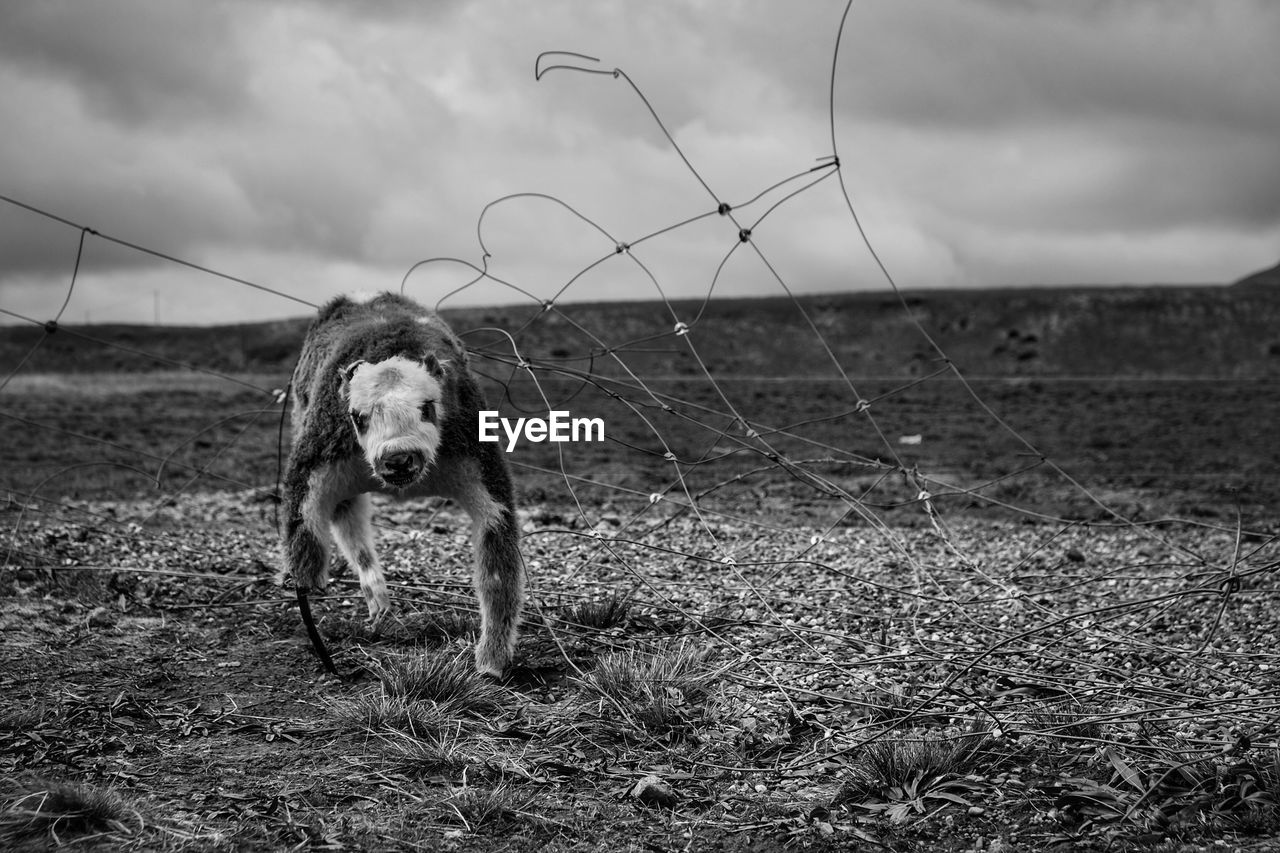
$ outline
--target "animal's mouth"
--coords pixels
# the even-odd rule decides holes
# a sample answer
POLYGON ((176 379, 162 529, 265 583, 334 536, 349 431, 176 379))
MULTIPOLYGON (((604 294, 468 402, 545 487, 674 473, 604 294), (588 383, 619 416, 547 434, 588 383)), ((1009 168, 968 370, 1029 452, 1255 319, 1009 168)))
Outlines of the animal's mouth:
POLYGON ((389 454, 379 459, 375 467, 375 473, 387 485, 393 488, 405 488, 420 479, 426 468, 426 456, 419 451, 403 451, 389 454))
POLYGON ((380 475, 384 483, 395 488, 406 488, 417 480, 416 474, 384 473, 380 475))

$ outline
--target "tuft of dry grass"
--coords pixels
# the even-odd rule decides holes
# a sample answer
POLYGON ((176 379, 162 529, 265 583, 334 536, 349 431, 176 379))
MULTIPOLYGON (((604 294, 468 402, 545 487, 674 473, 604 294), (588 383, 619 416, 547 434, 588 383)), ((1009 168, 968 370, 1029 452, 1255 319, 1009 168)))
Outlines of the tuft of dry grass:
POLYGON ((472 834, 483 828, 492 829, 504 829, 518 824, 541 821, 537 815, 528 810, 535 798, 531 795, 521 793, 508 783, 502 783, 490 788, 469 787, 457 790, 440 804, 441 815, 447 822, 460 823, 472 834))
POLYGON ((451 655, 441 651, 399 657, 389 657, 371 661, 369 669, 379 680, 378 687, 353 696, 332 698, 326 701, 329 714, 347 727, 382 739, 394 755, 396 763, 418 773, 462 767, 471 762, 457 748, 457 739, 475 727, 475 718, 496 711, 509 702, 507 691, 475 673, 468 654, 451 655))
POLYGON ((380 681, 385 696, 411 700, 428 700, 447 705, 458 713, 484 714, 498 709, 508 702, 508 691, 476 673, 469 652, 451 655, 445 651, 429 652, 419 654, 374 660, 369 669, 380 681))
POLYGON ((454 774, 477 763, 481 758, 473 748, 479 744, 472 743, 473 749, 464 749, 460 742, 462 733, 459 728, 452 732, 426 737, 397 732, 388 734, 382 741, 388 752, 387 757, 396 771, 412 778, 418 778, 441 774, 454 774))
POLYGON ((716 691, 724 667, 713 667, 709 662, 710 651, 682 641, 678 647, 650 655, 633 649, 602 656, 594 669, 576 680, 586 693, 605 699, 627 717, 650 731, 667 732, 677 729, 702 716, 705 704, 716 691))
POLYGON ((350 697, 335 698, 328 703, 329 713, 342 724, 373 734, 381 734, 402 732, 423 739, 440 738, 459 729, 464 723, 465 712, 462 706, 455 703, 412 699, 401 696, 391 696, 378 691, 350 697))
POLYGON ((1096 711, 1089 711, 1070 699, 1041 700, 1022 710, 1027 731, 1046 738, 1069 742, 1083 742, 1087 745, 1098 742, 1103 736, 1103 727, 1096 711))
POLYGON ((624 625, 631 613, 632 606, 629 598, 615 594, 598 601, 587 601, 565 608, 562 613, 561 618, 570 628, 605 631, 624 625))
POLYGON ((894 800, 910 802, 929 798, 952 799, 943 795, 947 786, 964 775, 976 773, 980 768, 976 760, 986 741, 980 734, 966 737, 944 737, 934 733, 917 737, 887 737, 868 744, 861 753, 850 777, 844 782, 836 796, 835 802, 859 805, 894 800))
POLYGON ((50 780, 40 776, 27 774, 0 781, 0 848, 8 850, 40 849, 72 843, 84 843, 106 837, 131 837, 141 832, 145 824, 139 811, 123 797, 109 790, 84 784, 50 780))

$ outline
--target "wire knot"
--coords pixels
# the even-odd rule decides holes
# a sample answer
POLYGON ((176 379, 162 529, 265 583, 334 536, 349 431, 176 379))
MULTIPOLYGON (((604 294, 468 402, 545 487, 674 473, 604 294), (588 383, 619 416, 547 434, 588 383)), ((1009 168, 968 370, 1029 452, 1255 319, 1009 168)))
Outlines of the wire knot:
POLYGON ((688 334, 689 330, 688 325, 682 321, 675 323, 674 331, 677 336, 684 336, 688 334))
POLYGON ((727 203, 721 202, 718 207, 718 214, 722 216, 726 216, 733 208, 727 203))
POLYGON ((740 241, 744 243, 749 242, 751 235, 751 229, 744 228, 739 230, 739 237, 740 241))
POLYGON ((630 247, 629 243, 623 242, 619 242, 615 248, 615 254, 621 254, 629 251, 630 247))
POLYGON ((44 331, 48 334, 52 335, 58 331, 58 324, 56 320, 49 320, 43 324, 44 331))

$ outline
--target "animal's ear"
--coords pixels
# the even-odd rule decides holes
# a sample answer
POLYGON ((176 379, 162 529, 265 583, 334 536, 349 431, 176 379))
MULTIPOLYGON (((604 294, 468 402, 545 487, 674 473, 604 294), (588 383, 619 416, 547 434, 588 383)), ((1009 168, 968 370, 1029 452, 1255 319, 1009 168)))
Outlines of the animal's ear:
POLYGON ((425 369, 434 377, 438 380, 443 380, 447 363, 440 360, 435 353, 428 352, 424 355, 421 362, 425 369))
POLYGON ((358 359, 345 367, 339 369, 339 373, 344 383, 349 383, 357 369, 368 362, 362 359, 358 359))

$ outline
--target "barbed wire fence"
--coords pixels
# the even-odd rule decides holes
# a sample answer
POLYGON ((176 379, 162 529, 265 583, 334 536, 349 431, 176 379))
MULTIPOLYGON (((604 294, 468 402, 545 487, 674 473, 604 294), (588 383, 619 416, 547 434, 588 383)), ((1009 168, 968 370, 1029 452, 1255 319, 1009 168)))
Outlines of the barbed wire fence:
MULTIPOLYGON (((749 693, 761 714, 788 713, 823 734, 789 753, 761 751, 757 764, 797 776, 836 765, 878 738, 933 725, 966 739, 956 720, 979 720, 984 737, 1036 736, 1165 758, 1168 765, 1238 757, 1253 744, 1274 749, 1280 715, 1280 655, 1259 631, 1276 623, 1276 542, 1238 527, 1166 519, 1133 521, 1011 426, 922 324, 864 230, 846 182, 834 109, 840 38, 832 55, 829 152, 739 200, 712 188, 631 76, 583 54, 551 52, 537 58, 534 77, 586 73, 623 88, 651 118, 708 200, 703 212, 641 236, 615 234, 606 224, 552 194, 520 193, 494 200, 477 217, 480 258, 432 257, 406 271, 399 290, 416 297, 415 273, 438 264, 470 269, 471 282, 433 301, 443 311, 481 280, 500 285, 527 307, 513 326, 462 328, 479 367, 511 411, 543 414, 578 401, 608 409, 608 423, 629 425, 606 450, 577 461, 561 445, 515 467, 540 485, 524 525, 537 617, 553 632, 572 628, 567 605, 614 595, 667 626, 647 640, 655 649, 680 637, 709 637, 737 667, 725 675, 749 693), (918 376, 872 381, 856 376, 768 249, 770 228, 797 196, 834 191, 933 365, 918 376), (706 353, 726 350, 714 309, 723 271, 739 255, 761 265, 795 314, 791 333, 806 340, 835 392, 814 411, 751 404, 761 385, 723 374, 706 353), (902 451, 894 406, 923 386, 947 383, 1015 448, 1016 463, 978 478, 925 470, 902 451), (554 204, 599 236, 600 254, 547 297, 492 272, 487 219, 496 208, 554 204), (666 327, 633 329, 579 320, 577 286, 589 273, 612 264, 628 264, 649 282, 666 327), (708 221, 725 224, 725 248, 701 300, 673 301, 645 258, 671 235, 708 221), (1094 512, 1066 518, 1001 496, 1000 488, 1035 477, 1063 482, 1094 512), (1006 522, 959 522, 950 506, 1000 508, 1006 522), (857 725, 827 727, 814 709, 860 708, 857 725), (674 352, 692 369, 671 377, 674 352)), ((12 443, 33 432, 68 440, 83 457, 56 462, 7 488, 5 568, 46 565, 49 535, 132 543, 113 560, 75 560, 75 569, 191 576, 191 570, 156 567, 129 555, 175 546, 174 537, 147 525, 224 490, 242 493, 265 520, 274 504, 274 468, 220 470, 218 461, 283 426, 284 393, 269 381, 112 340, 63 321, 76 302, 86 242, 100 241, 207 276, 229 294, 246 287, 305 308, 316 307, 294 295, 73 222, 22 199, 0 196, 4 204, 80 232, 70 279, 61 307, 45 319, 0 307, 1 314, 42 332, 0 382, 0 416, 12 443), (153 446, 139 433, 104 437, 26 405, 21 380, 44 381, 40 355, 54 335, 151 361, 235 394, 239 412, 210 414, 173 446, 153 446), (71 499, 61 485, 78 469, 110 467, 155 490, 141 501, 71 499)), ((200 574, 234 584, 220 599, 185 606, 285 606, 287 599, 270 592, 231 597, 268 575, 275 550, 263 523, 251 574, 200 574)), ((394 585, 409 608, 470 611, 464 582, 420 578, 394 585)), ((448 508, 437 503, 408 522, 380 522, 382 533, 412 549, 448 508)), ((185 543, 184 558, 216 566, 225 558, 211 542, 185 543)), ((789 369, 764 380, 802 381, 789 369)))

